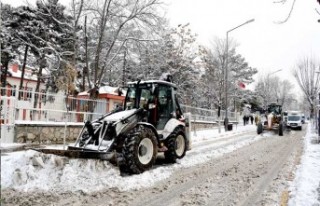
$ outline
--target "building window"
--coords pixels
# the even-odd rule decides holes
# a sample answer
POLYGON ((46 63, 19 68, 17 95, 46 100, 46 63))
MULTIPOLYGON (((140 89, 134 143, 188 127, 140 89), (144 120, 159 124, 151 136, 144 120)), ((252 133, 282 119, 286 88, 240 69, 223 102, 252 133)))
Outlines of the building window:
POLYGON ((22 89, 24 96, 23 94, 23 99, 26 100, 31 100, 32 96, 32 88, 28 87, 23 87, 23 91, 22 89))
POLYGON ((27 98, 28 100, 32 98, 32 88, 28 87, 27 90, 27 98))
POLYGON ((41 92, 41 94, 40 98, 42 102, 46 103, 46 91, 42 89, 40 92, 41 92))
POLYGON ((10 96, 15 96, 16 94, 16 85, 13 85, 10 89, 9 97, 10 96))

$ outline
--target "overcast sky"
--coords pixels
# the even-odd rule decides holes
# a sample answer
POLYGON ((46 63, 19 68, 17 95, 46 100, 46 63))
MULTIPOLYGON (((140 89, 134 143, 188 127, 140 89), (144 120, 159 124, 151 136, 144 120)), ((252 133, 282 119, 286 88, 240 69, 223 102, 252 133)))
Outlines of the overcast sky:
POLYGON ((170 3, 168 14, 171 20, 172 25, 176 25, 182 23, 190 22, 192 29, 199 34, 199 40, 208 46, 214 39, 214 37, 222 38, 226 38, 226 32, 231 29, 254 17, 255 21, 245 25, 229 33, 229 37, 238 43, 237 51, 244 56, 250 65, 258 69, 260 73, 268 74, 281 69, 283 70, 274 74, 283 79, 288 79, 296 83, 290 71, 300 59, 306 57, 311 57, 319 60, 320 48, 320 25, 317 21, 320 17, 316 12, 315 8, 320 9, 315 0, 296 0, 296 4, 290 19, 284 24, 274 23, 285 19, 290 9, 292 0, 288 0, 288 4, 274 4, 272 0, 223 0, 198 0, 196 4, 194 0, 168 0, 170 3))
MULTIPOLYGON (((249 65, 258 69, 259 73, 269 74, 280 69, 283 70, 274 74, 283 79, 288 79, 295 83, 291 70, 301 58, 310 57, 319 61, 320 47, 320 25, 317 21, 320 17, 316 12, 315 9, 320 7, 315 0, 296 0, 296 4, 290 19, 285 24, 276 24, 275 22, 285 19, 290 9, 293 0, 288 0, 287 4, 276 4, 272 2, 275 0, 222 0, 164 0, 168 5, 168 16, 172 26, 176 26, 180 24, 190 23, 191 29, 199 35, 199 42, 210 47, 215 37, 226 38, 226 32, 250 19, 255 19, 255 21, 237 29, 229 33, 229 37, 238 43, 237 52, 246 58, 249 65)), ((8 3, 16 6, 22 4, 26 0, 2 0, 3 3, 8 3)), ((67 5, 70 0, 60 0, 61 3, 67 5)))

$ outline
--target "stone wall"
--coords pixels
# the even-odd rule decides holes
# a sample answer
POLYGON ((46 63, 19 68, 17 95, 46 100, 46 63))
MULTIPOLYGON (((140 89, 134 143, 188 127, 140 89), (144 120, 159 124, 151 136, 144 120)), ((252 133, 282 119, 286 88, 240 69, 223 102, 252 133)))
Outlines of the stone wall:
MULTIPOLYGON (((36 143, 55 144, 59 144, 63 143, 64 131, 64 124, 58 125, 32 124, 15 124, 15 131, 14 142, 23 143, 36 143)), ((68 125, 67 127, 66 142, 70 143, 74 143, 79 134, 82 128, 82 125, 68 125)), ((191 130, 211 129, 216 127, 219 125, 215 122, 191 122, 191 130)))
MULTIPOLYGON (((39 143, 54 144, 58 144, 63 143, 64 131, 64 126, 62 125, 33 125, 26 124, 22 125, 16 125, 15 128, 15 133, 14 142, 23 143, 39 143)), ((68 125, 67 127, 66 142, 75 142, 75 141, 79 134, 81 130, 82 126, 74 126, 68 125)))

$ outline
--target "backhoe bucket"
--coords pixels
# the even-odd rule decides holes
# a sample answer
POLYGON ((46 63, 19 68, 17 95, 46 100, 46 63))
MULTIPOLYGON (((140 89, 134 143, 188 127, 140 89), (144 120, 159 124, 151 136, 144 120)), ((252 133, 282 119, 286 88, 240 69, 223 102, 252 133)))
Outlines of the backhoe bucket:
POLYGON ((111 152, 100 151, 92 150, 69 146, 67 150, 55 149, 43 149, 33 148, 33 150, 43 153, 48 154, 52 154, 60 156, 64 156, 72 158, 82 158, 97 159, 106 160, 110 161, 115 160, 116 156, 115 153, 111 152))

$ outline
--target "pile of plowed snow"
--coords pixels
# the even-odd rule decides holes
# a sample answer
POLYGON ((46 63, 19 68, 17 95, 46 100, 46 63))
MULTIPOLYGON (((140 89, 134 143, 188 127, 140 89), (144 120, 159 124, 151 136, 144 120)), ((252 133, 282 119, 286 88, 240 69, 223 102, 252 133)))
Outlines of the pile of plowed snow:
MULTIPOLYGON (((183 167, 191 167, 198 164, 201 164, 226 153, 231 152, 238 148, 246 145, 263 137, 258 136, 253 139, 230 144, 223 146, 224 140, 215 145, 216 149, 211 149, 209 144, 200 149, 195 147, 182 159, 177 163, 165 165, 156 166, 150 170, 138 175, 134 175, 123 177, 120 174, 118 167, 107 161, 88 159, 71 159, 54 155, 40 153, 32 150, 8 153, 1 156, 1 185, 2 189, 11 188, 23 191, 33 191, 37 190, 62 192, 67 191, 81 191, 85 193, 93 192, 110 188, 117 188, 121 191, 153 186, 155 182, 168 178, 174 172, 178 171, 183 167)), ((228 133, 222 137, 216 131, 209 130, 198 132, 197 137, 193 136, 194 142, 204 142, 213 138, 224 138, 235 133, 228 133)), ((251 131, 256 128, 252 126, 250 127, 242 128, 236 132, 247 130, 251 131)))
POLYGON ((41 190, 48 191, 48 190, 61 192, 66 191, 75 191, 92 192, 107 188, 117 187, 121 190, 127 190, 143 187, 154 185, 154 182, 168 177, 171 173, 170 169, 163 167, 156 168, 139 175, 135 175, 121 178, 119 169, 107 161, 88 159, 70 159, 53 155, 39 153, 35 151, 29 150, 30 151, 15 152, 1 157, 1 180, 2 190, 8 187, 26 191, 41 190))

